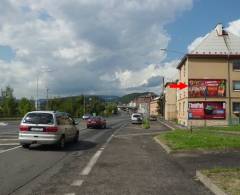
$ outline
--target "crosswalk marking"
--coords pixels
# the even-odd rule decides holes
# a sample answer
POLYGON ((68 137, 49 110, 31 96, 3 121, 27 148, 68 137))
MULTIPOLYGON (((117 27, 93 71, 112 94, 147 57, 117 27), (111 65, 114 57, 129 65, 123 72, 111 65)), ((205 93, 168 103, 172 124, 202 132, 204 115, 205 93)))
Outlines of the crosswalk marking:
POLYGON ((6 146, 19 145, 19 143, 15 142, 17 143, 0 143, 0 146, 6 146))

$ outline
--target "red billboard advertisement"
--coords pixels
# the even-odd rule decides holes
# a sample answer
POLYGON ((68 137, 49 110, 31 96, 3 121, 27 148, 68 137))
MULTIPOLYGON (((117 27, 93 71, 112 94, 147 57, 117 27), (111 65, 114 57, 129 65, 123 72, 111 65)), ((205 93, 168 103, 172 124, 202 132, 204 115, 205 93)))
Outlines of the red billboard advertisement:
POLYGON ((190 98, 205 97, 225 97, 226 95, 226 81, 223 79, 189 79, 188 86, 188 90, 189 96, 190 98))
POLYGON ((225 115, 226 103, 224 102, 189 102, 188 107, 188 118, 191 119, 225 119, 225 115))

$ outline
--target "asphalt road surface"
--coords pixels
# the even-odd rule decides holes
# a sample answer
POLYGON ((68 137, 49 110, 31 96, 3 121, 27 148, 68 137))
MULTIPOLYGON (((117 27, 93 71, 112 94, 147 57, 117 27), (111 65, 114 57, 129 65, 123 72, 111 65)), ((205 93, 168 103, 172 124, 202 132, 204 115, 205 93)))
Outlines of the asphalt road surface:
POLYGON ((165 195, 182 194, 211 194, 207 189, 194 179, 194 176, 189 173, 172 158, 167 155, 162 149, 153 139, 154 136, 169 129, 157 122, 153 122, 148 130, 142 129, 140 125, 131 125, 127 114, 107 119, 108 125, 108 129, 84 129, 80 131, 79 142, 75 144, 68 144, 63 151, 59 151, 55 147, 37 146, 29 150, 21 148, 17 143, 17 123, 0 127, 0 195, 15 194, 64 194, 68 195, 83 194, 117 194, 121 195, 128 194, 138 195, 145 194, 161 194, 165 195))

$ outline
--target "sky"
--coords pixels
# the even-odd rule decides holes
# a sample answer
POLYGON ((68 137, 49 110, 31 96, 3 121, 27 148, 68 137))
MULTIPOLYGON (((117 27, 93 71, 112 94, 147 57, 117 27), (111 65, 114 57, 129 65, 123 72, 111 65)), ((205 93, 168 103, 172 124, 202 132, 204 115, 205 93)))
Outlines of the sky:
POLYGON ((215 0, 98 0, 40 0, 36 1, 28 0, 1 0, 0 11, 0 88, 4 88, 9 85, 14 89, 14 94, 17 98, 26 97, 36 98, 37 80, 39 88, 39 97, 44 98, 46 94, 46 88, 49 89, 50 97, 87 94, 92 95, 122 95, 134 92, 152 91, 159 94, 161 90, 162 76, 168 81, 177 79, 177 64, 180 58, 186 53, 220 22, 231 32, 240 36, 240 19, 239 12, 240 2, 236 0, 221 1, 215 0), (165 52, 161 50, 167 48, 165 52))

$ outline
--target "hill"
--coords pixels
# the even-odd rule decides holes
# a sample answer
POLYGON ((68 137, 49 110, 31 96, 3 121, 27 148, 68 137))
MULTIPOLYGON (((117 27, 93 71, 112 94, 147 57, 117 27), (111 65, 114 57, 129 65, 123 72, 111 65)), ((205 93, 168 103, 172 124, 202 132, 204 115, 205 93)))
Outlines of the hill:
POLYGON ((127 104, 128 103, 134 99, 140 96, 142 96, 146 95, 150 93, 153 93, 151 92, 145 92, 141 93, 133 93, 125 95, 120 98, 119 99, 118 101, 123 104, 127 104))

